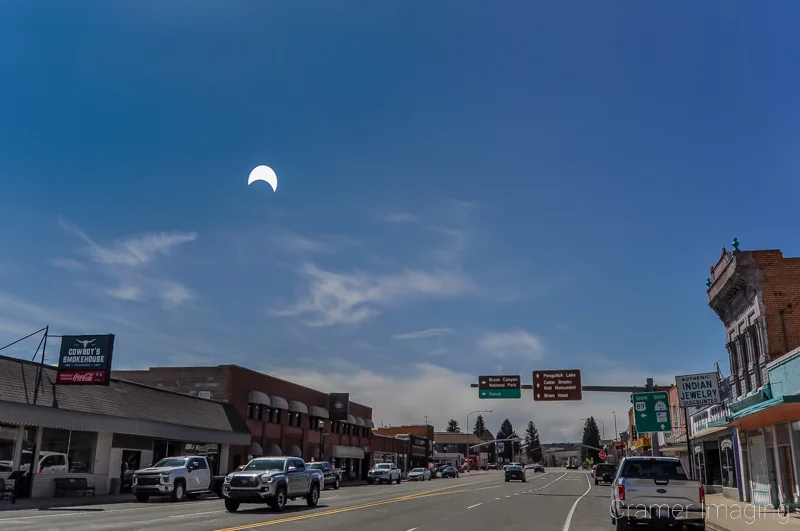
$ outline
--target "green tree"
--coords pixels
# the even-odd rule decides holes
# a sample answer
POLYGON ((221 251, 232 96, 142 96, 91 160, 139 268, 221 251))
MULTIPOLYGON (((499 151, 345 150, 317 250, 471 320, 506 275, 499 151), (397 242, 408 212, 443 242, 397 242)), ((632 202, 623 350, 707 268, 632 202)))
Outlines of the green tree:
MULTIPOLYGON (((512 425, 508 419, 505 419, 501 425, 501 429, 497 432, 496 439, 508 439, 517 437, 512 425)), ((515 443, 510 442, 506 442, 504 446, 504 451, 497 455, 511 460, 515 455, 515 443)))
POLYGON ((478 415, 475 422, 473 433, 479 437, 481 437, 486 428, 482 415, 478 415))
POLYGON ((542 452, 539 434, 535 424, 533 421, 530 420, 526 428, 525 436, 526 454, 531 462, 542 462, 542 452))
POLYGON ((450 419, 448 423, 448 425, 446 429, 446 432, 453 433, 460 433, 461 431, 458 421, 454 419, 450 419))
POLYGON ((581 456, 584 461, 590 457, 595 463, 599 463, 599 450, 585 447, 590 446, 598 449, 601 445, 600 432, 594 417, 590 417, 585 421, 583 433, 582 442, 585 446, 581 447, 581 456))

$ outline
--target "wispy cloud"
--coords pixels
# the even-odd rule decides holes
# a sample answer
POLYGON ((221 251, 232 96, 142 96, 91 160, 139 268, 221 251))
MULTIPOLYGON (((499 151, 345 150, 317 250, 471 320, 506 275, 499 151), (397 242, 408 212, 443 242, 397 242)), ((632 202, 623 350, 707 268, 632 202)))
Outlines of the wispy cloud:
POLYGON ((106 292, 111 297, 122 300, 134 301, 138 301, 142 300, 142 296, 141 289, 135 286, 127 285, 123 285, 116 287, 107 289, 106 292))
POLYGON ((383 307, 426 298, 442 298, 456 296, 472 289, 472 282, 461 272, 442 270, 428 271, 408 269, 393 275, 380 275, 361 272, 347 273, 338 273, 324 270, 308 262, 300 268, 300 274, 308 282, 307 293, 293 306, 272 313, 279 316, 307 316, 312 318, 305 323, 311 326, 330 326, 338 324, 358 324, 380 314, 383 307))
POLYGON ((448 328, 433 328, 424 330, 400 334, 392 336, 392 339, 399 340, 412 340, 436 337, 440 337, 452 333, 452 330, 448 328))
POLYGON ((130 237, 115 241, 111 247, 102 246, 91 239, 77 226, 59 217, 59 222, 64 229, 82 239, 88 246, 85 250, 92 260, 99 264, 133 266, 139 266, 147 264, 158 257, 168 254, 171 249, 182 244, 194 241, 198 238, 197 233, 171 232, 150 233, 130 237))
POLYGON ((86 266, 76 260, 67 258, 58 258, 51 261, 52 265, 59 268, 67 270, 76 271, 85 270, 86 266))
POLYGON ((398 212, 394 213, 391 213, 383 217, 386 222, 396 223, 409 223, 417 221, 418 217, 410 213, 404 212, 398 212))
POLYGON ((358 244, 356 240, 342 236, 334 235, 330 235, 317 239, 311 238, 289 231, 284 231, 271 236, 270 240, 276 247, 285 252, 298 254, 317 253, 331 253, 340 251, 345 248, 354 246, 358 244))
POLYGON ((540 337, 531 334, 523 330, 513 330, 515 331, 497 332, 491 332, 485 335, 480 341, 480 346, 487 352, 494 357, 502 359, 507 358, 518 358, 535 360, 543 357, 545 353, 544 345, 540 337))
POLYGON ((170 308, 174 308, 193 298, 194 296, 193 292, 178 282, 171 281, 163 283, 161 288, 159 294, 166 307, 170 308))

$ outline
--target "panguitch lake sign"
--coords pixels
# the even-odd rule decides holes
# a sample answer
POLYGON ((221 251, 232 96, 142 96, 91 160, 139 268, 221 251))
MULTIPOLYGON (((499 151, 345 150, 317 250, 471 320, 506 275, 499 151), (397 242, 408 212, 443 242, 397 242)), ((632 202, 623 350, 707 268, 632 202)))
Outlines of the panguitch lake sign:
POLYGON ((676 383, 680 407, 694 407, 718 404, 722 402, 720 394, 718 374, 714 372, 681 376, 676 376, 676 383))

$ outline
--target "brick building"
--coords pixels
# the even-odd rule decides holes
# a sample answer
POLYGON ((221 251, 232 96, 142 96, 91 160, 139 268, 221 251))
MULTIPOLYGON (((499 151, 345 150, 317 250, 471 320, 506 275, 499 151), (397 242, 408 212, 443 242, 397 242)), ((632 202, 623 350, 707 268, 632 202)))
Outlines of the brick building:
POLYGON ((725 345, 728 350, 731 374, 730 395, 724 423, 734 429, 730 443, 736 467, 734 486, 739 498, 761 506, 776 505, 784 501, 799 499, 798 479, 800 468, 800 409, 795 392, 787 393, 787 389, 800 389, 800 363, 796 362, 800 336, 800 258, 786 258, 780 250, 739 250, 735 240, 733 252, 724 248, 707 281, 708 304, 721 320, 725 331, 725 345))
POLYGON ((408 468, 414 468, 420 467, 427 468, 429 464, 433 462, 433 451, 434 427, 430 425, 408 425, 406 426, 391 426, 376 428, 372 431, 376 435, 405 439, 409 441, 408 452, 408 468))
MULTIPOLYGON (((350 401, 347 422, 332 422, 329 418, 329 394, 235 365, 223 365, 208 367, 156 367, 140 371, 114 371, 111 376, 189 395, 230 403, 245 418, 252 435, 250 446, 231 448, 230 468, 246 463, 250 456, 290 455, 303 458, 308 461, 324 459, 343 469, 347 478, 365 477, 372 462, 373 429, 372 408, 350 401)), ((381 452, 390 454, 406 451, 403 444, 380 439, 375 441, 381 452)))

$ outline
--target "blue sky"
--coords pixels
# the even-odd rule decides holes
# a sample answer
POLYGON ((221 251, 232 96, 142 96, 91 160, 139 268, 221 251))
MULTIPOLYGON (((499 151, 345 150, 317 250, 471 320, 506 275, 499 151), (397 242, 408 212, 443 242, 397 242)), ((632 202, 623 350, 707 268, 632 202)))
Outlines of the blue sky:
MULTIPOLYGON (((532 369, 581 368, 590 383, 637 384, 648 374, 665 383, 676 374, 708 371, 725 356, 722 327, 707 305, 704 286, 709 267, 735 235, 745 248, 778 248, 797 256, 798 58, 793 33, 798 7, 783 1, 749 10, 728 2, 645 4, 458 2, 311 2, 168 2, 48 4, 4 3, 0 8, 0 60, 7 82, 0 85, 0 244, 0 343, 50 324, 54 333, 111 332, 117 334, 116 367, 235 363, 295 378, 330 391, 345 389, 374 406, 379 422, 420 422, 424 410, 438 422, 489 406, 461 388, 480 373, 512 373, 529 380, 532 369), (276 194, 262 183, 247 187, 247 173, 258 164, 272 165, 281 180, 276 194)), ((627 409, 627 397, 596 395, 587 403, 534 408, 529 399, 496 405, 496 429, 505 415, 520 423, 533 416, 553 439, 580 431, 573 417, 591 409, 602 419, 627 409)), ((29 358, 35 345, 24 343, 11 354, 29 358)))

